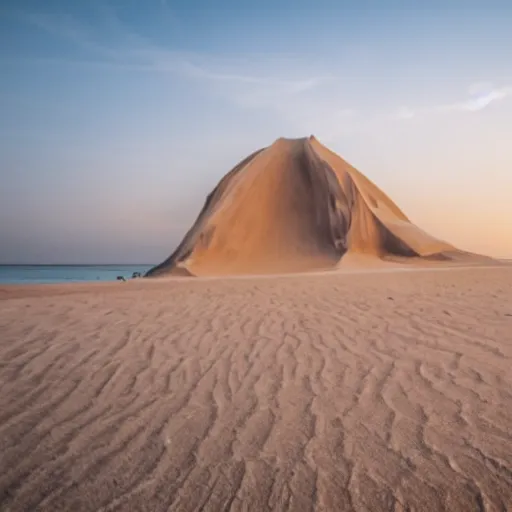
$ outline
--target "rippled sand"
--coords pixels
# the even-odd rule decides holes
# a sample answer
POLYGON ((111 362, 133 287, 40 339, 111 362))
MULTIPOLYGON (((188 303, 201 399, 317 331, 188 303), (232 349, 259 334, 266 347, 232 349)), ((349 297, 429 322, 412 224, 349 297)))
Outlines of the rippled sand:
POLYGON ((0 511, 221 510, 493 511, 512 510, 512 267, 428 271, 334 274, 244 279, 141 281, 114 284, 2 288, 0 292, 0 511))

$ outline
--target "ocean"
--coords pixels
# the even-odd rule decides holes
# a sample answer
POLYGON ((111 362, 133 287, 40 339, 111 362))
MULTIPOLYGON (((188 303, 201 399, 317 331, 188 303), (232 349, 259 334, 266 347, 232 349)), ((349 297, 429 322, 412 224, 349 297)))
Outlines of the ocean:
POLYGON ((0 265, 0 284, 30 284, 76 282, 107 281, 112 281, 116 280, 117 276, 123 276, 127 279, 131 278, 134 272, 140 272, 142 276, 153 265, 0 265))

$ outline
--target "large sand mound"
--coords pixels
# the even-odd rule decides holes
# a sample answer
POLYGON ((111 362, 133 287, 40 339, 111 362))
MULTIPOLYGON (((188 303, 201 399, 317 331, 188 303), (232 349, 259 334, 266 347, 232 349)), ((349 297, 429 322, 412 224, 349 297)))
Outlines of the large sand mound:
POLYGON ((353 261, 360 255, 370 256, 377 260, 397 258, 447 260, 462 257, 466 254, 447 243, 434 238, 413 224, 389 197, 357 170, 312 137, 299 139, 279 139, 270 146, 254 153, 241 162, 224 177, 208 197, 198 218, 176 250, 168 259, 148 272, 148 276, 168 273, 186 275, 208 275, 294 272, 334 267, 343 261, 353 261))

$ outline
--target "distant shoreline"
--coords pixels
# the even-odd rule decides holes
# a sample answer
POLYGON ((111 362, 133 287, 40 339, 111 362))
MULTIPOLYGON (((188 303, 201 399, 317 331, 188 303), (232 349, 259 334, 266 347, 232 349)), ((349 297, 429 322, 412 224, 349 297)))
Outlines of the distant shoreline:
POLYGON ((134 277, 139 277, 145 274, 153 266, 150 264, 88 264, 84 265, 72 264, 65 264, 61 265, 53 264, 18 264, 12 265, 0 264, 0 284, 5 285, 43 284, 41 285, 64 283, 78 283, 104 281, 111 282, 120 279, 130 279, 134 277))
MULTIPOLYGON (((333 269, 296 273, 272 274, 253 274, 185 277, 179 276, 165 276, 146 279, 132 279, 128 277, 125 283, 121 283, 124 288, 128 283, 131 290, 150 288, 167 283, 193 282, 198 283, 203 282, 264 281, 277 281, 300 278, 307 279, 314 279, 338 276, 347 278, 374 274, 378 275, 412 273, 463 272, 469 270, 483 270, 488 271, 508 269, 512 264, 512 260, 497 260, 497 265, 454 265, 418 267, 399 266, 388 268, 347 268, 333 269)), ((99 287, 105 290, 119 290, 120 283, 114 279, 108 280, 90 280, 42 282, 0 282, 0 300, 8 297, 11 292, 20 292, 24 290, 41 294, 56 292, 59 294, 63 292, 73 293, 93 291, 99 287)))
POLYGON ((31 266, 40 267, 91 267, 106 266, 110 267, 123 266, 155 266, 155 263, 87 263, 83 264, 77 263, 0 263, 0 267, 7 267, 5 266, 14 267, 27 267, 31 266))

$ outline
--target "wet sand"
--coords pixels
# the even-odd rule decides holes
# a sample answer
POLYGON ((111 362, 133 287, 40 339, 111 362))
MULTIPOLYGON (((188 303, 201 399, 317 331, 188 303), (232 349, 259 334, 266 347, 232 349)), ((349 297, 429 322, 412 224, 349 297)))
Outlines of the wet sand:
POLYGON ((339 273, 265 278, 142 280, 124 283, 0 288, 0 511, 25 511, 308 510, 350 511, 499 511, 512 509, 512 267, 428 271, 339 273))

